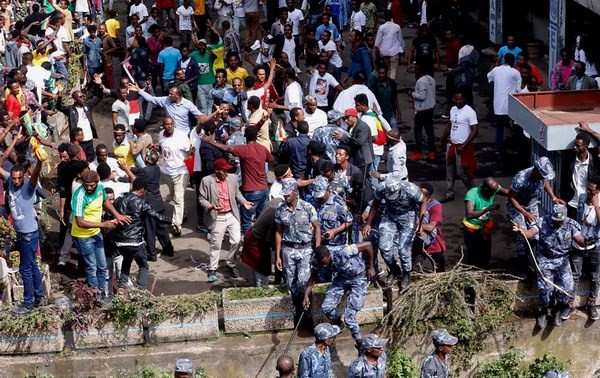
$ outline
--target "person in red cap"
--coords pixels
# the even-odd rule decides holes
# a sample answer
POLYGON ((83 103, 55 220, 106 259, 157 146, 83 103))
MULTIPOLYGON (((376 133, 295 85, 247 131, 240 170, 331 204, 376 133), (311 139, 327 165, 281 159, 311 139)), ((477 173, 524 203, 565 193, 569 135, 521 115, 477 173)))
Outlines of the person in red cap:
POLYGON ((358 112, 355 108, 345 109, 344 118, 348 127, 348 131, 349 135, 345 135, 341 132, 335 132, 332 137, 337 140, 340 140, 341 144, 349 145, 351 147, 352 151, 351 155, 352 159, 351 163, 361 169, 364 175, 368 172, 374 159, 373 143, 371 137, 371 129, 365 122, 359 119, 358 112))
POLYGON ((247 201, 240 192, 236 175, 228 173, 233 168, 223 157, 214 161, 214 166, 215 173, 202 179, 199 191, 199 200, 202 207, 206 210, 204 214, 204 222, 211 232, 210 245, 210 258, 208 274, 208 283, 216 282, 220 277, 216 273, 218 265, 222 243, 226 230, 229 234, 229 240, 230 246, 226 261, 232 278, 239 278, 239 271, 236 266, 236 258, 241 240, 240 214, 239 209, 240 204, 247 209, 252 209, 252 203, 247 201))

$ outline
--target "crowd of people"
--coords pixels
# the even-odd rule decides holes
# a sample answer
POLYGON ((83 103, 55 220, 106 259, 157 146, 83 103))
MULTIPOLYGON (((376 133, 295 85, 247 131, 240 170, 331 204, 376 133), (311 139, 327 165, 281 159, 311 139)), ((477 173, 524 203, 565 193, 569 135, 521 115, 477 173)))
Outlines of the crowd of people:
MULTIPOLYGON (((230 238, 226 264, 230 277, 239 278, 238 259, 253 268, 253 284, 287 283, 296 307, 296 321, 310 304, 313 284, 330 281, 322 310, 331 322, 316 328, 317 343, 300 360, 300 371, 310 371, 311 361, 326 358, 329 340, 345 325, 364 354, 351 368, 351 376, 381 376, 381 372, 353 374, 353 370, 377 368, 385 341, 374 335, 363 337, 355 315, 362 308, 369 282, 385 275, 385 284, 408 288, 412 271, 445 271, 442 204, 455 200, 454 183, 459 178, 468 190, 465 197, 464 238, 469 264, 485 269, 489 267, 494 213, 500 209, 495 196, 506 196, 508 212, 519 234, 517 252, 525 260, 529 256, 525 238, 539 240, 533 252, 541 302, 538 326, 545 327, 548 308, 554 306, 555 326, 573 313, 572 293, 588 260, 592 267, 592 293, 589 300, 590 319, 597 320, 596 299, 599 286, 600 188, 589 143, 600 135, 582 121, 568 178, 574 192, 567 203, 554 194, 549 183, 555 176, 553 165, 544 156, 515 176, 510 188, 502 188, 492 176, 475 185, 476 160, 474 143, 479 132, 473 87, 480 66, 479 53, 465 27, 468 18, 459 0, 442 2, 390 0, 384 10, 371 1, 267 1, 265 7, 256 0, 181 1, 159 0, 150 7, 140 0, 127 1, 126 21, 118 15, 113 3, 59 0, 0 2, 0 56, 3 64, 2 131, 4 196, 0 196, 16 229, 25 299, 13 312, 24 315, 45 302, 36 256, 41 235, 34 204, 46 195, 39 183, 41 162, 31 148, 39 143, 58 150, 57 181, 60 250, 57 265, 65 267, 75 246, 80 270, 89 285, 98 289, 98 304, 104 305, 117 289, 145 289, 150 263, 158 260, 157 239, 164 257, 176 254, 170 237, 180 237, 187 219, 185 193, 190 186, 195 190, 196 231, 209 238, 207 282, 220 282, 219 262, 224 236, 230 238), (430 183, 412 183, 406 161, 435 160, 444 157, 446 192, 439 202, 430 183), (441 116, 449 122, 436 138, 433 125, 436 102, 436 75, 445 77, 445 108, 441 116), (407 93, 415 114, 402 115, 397 78, 414 71, 414 88, 407 93), (65 115, 69 140, 55 145, 47 139, 57 133, 56 112, 65 115), (414 120, 414 146, 404 143, 399 127, 403 119, 414 120), (557 207, 544 218, 537 209, 543 187, 557 207), (111 97, 111 115, 98 123, 97 105, 111 97), (418 33, 407 48, 403 34, 407 21, 418 33), (114 140, 100 140, 98 130, 112 126, 114 140), (166 183, 173 206, 171 212, 159 190, 166 183), (345 294, 350 296, 343 317, 335 310, 345 294), (133 260, 138 266, 137 280, 129 278, 133 260), (438 37, 443 38, 446 56, 440 56, 438 37), (161 123, 159 134, 147 130, 155 123, 161 123), (555 289, 560 293, 554 305, 550 300, 555 289)), ((493 110, 496 128, 495 153, 504 152, 504 128, 519 129, 508 117, 508 98, 511 93, 538 91, 545 84, 539 71, 511 35, 486 77, 493 85, 493 110)), ((594 50, 587 35, 580 35, 575 50, 564 49, 547 86, 555 91, 597 88, 594 50)), ((455 345, 456 339, 440 330, 435 346, 455 345)), ((438 372, 423 376, 447 377, 447 364, 434 359, 438 372)))

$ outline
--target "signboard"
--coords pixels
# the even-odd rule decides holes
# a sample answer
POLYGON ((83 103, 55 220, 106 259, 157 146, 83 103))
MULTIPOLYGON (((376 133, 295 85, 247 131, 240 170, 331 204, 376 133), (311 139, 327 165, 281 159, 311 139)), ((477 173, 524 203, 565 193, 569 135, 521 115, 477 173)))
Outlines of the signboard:
POLYGON ((565 24, 566 0, 550 0, 549 21, 549 57, 548 61, 549 67, 548 72, 552 72, 556 64, 560 59, 560 49, 564 47, 565 24))
POLYGON ((492 43, 499 44, 503 43, 502 17, 502 4, 503 0, 490 0, 489 15, 489 38, 492 43))

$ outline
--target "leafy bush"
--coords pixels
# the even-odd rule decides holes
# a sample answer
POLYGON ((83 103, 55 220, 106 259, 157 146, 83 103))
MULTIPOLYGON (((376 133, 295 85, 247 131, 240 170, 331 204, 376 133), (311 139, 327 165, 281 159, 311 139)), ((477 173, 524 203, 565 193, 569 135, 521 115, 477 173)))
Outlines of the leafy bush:
POLYGON ((16 317, 12 314, 9 308, 3 308, 0 312, 0 331, 3 335, 18 336, 29 336, 33 333, 37 332, 52 331, 60 328, 62 324, 61 317, 63 312, 56 306, 52 305, 36 308, 28 314, 16 317))
POLYGON ((499 360, 487 363, 478 368, 476 377, 481 378, 538 378, 542 377, 549 371, 553 369, 564 371, 568 370, 570 362, 560 361, 549 352, 534 360, 534 362, 528 365, 524 360, 524 352, 517 348, 511 348, 506 353, 501 356, 499 360))
POLYGON ((419 376, 418 370, 411 357, 401 352, 398 347, 393 347, 386 351, 387 357, 386 373, 388 378, 418 378, 419 376))

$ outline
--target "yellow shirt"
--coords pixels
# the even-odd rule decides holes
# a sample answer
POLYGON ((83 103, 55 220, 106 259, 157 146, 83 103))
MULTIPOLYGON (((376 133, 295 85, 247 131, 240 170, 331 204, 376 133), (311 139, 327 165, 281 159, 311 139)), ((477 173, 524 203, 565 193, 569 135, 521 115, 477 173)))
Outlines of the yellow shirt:
POLYGON ((73 217, 71 235, 75 237, 85 238, 94 236, 100 233, 100 228, 82 228, 77 225, 76 217, 82 217, 84 220, 92 222, 101 222, 103 206, 104 201, 107 197, 103 185, 99 182, 94 193, 88 195, 83 185, 76 189, 71 199, 72 213, 73 217))
POLYGON ((227 75, 227 84, 231 85, 234 78, 239 78, 242 80, 242 84, 243 84, 243 80, 249 75, 246 69, 242 68, 243 67, 238 67, 235 72, 231 71, 230 67, 226 69, 227 75))
POLYGON ((49 61, 49 58, 50 54, 49 54, 46 49, 45 53, 38 53, 37 50, 33 50, 32 53, 33 57, 32 64, 36 66, 41 66, 43 62, 48 61, 49 61))
POLYGON ((105 24, 108 35, 112 38, 117 38, 117 31, 120 27, 120 22, 115 19, 110 19, 105 21, 105 24))
POLYGON ((125 163, 130 167, 136 167, 136 163, 135 158, 132 152, 130 143, 126 141, 124 143, 118 146, 113 141, 113 153, 117 159, 121 158, 125 159, 125 163))
POLYGON ((206 13, 205 6, 205 0, 194 0, 194 15, 203 15, 206 13))

